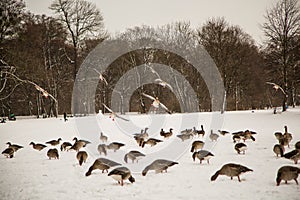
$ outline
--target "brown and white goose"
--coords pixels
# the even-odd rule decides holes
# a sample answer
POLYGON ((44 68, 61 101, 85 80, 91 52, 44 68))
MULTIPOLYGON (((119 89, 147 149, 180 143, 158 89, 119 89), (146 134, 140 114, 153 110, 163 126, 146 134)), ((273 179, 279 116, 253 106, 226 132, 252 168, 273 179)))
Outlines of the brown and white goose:
POLYGON ((55 148, 51 149, 49 149, 47 153, 47 155, 50 161, 53 157, 53 159, 59 159, 59 154, 57 149, 55 148))
POLYGON ((108 139, 107 135, 106 137, 101 131, 100 136, 100 140, 104 143, 106 143, 108 139))
POLYGON ((215 181, 219 175, 225 175, 230 177, 231 179, 232 180, 234 176, 236 176, 238 177, 238 181, 241 182, 240 176, 241 174, 246 172, 253 171, 253 170, 248 168, 248 167, 238 164, 230 163, 223 165, 221 169, 216 172, 211 178, 211 181, 215 181))
POLYGON ((172 130, 174 129, 170 128, 169 131, 170 132, 165 132, 163 131, 165 130, 161 129, 160 135, 164 137, 164 138, 168 138, 172 136, 173 134, 172 130))
POLYGON ((32 145, 33 149, 40 151, 47 147, 46 145, 32 142, 28 145, 32 145))
POLYGON ((108 176, 112 177, 114 180, 118 181, 118 182, 122 187, 124 183, 124 180, 128 180, 127 179, 132 183, 136 182, 135 181, 135 179, 131 174, 131 173, 129 169, 125 167, 119 167, 112 170, 112 171, 108 173, 108 176))
POLYGON ((60 138, 57 139, 59 140, 51 140, 47 142, 45 143, 47 144, 51 144, 49 145, 55 146, 59 144, 62 139, 60 138))
POLYGON ((247 145, 244 143, 238 143, 236 144, 235 144, 234 148, 237 152, 239 155, 242 151, 244 155, 245 153, 245 152, 247 149, 247 145))
POLYGON ((283 157, 291 160, 294 161, 295 164, 299 163, 298 162, 299 159, 300 161, 300 150, 294 149, 296 150, 293 150, 289 152, 284 154, 283 157))
POLYGON ((146 175, 149 170, 153 170, 157 173, 162 173, 163 171, 167 172, 167 169, 172 166, 176 164, 178 164, 178 162, 171 161, 163 159, 157 159, 147 166, 145 168, 142 172, 142 175, 145 176, 146 176, 146 175))
POLYGON ((275 144, 273 148, 273 151, 276 155, 276 157, 283 157, 285 149, 283 145, 279 144, 275 144))
POLYGON ((63 142, 61 145, 60 149, 62 150, 60 151, 68 151, 73 145, 69 142, 63 142))
POLYGON ((5 157, 6 155, 6 158, 13 158, 14 156, 14 151, 15 153, 14 149, 13 149, 9 147, 5 149, 2 153, 5 157))
POLYGON ((6 144, 7 144, 9 148, 11 148, 16 152, 20 149, 24 148, 25 147, 15 144, 11 144, 11 142, 7 142, 6 144))
POLYGON ((203 141, 197 140, 198 141, 194 141, 192 144, 191 150, 189 151, 194 152, 196 152, 198 149, 202 149, 203 148, 205 143, 203 141))
POLYGON ((138 151, 134 150, 131 151, 126 154, 125 153, 124 160, 127 164, 128 163, 128 159, 132 160, 132 162, 133 164, 136 159, 136 162, 146 156, 145 155, 145 154, 142 153, 138 151))
POLYGON ((278 170, 276 180, 277 186, 279 186, 281 181, 284 180, 287 185, 287 181, 291 180, 295 180, 295 181, 298 186, 298 182, 297 180, 298 176, 300 173, 300 168, 292 166, 283 166, 278 170))
POLYGON ((219 137, 219 135, 215 133, 214 134, 212 129, 211 132, 209 136, 209 137, 211 140, 212 141, 217 141, 219 137))
POLYGON ((121 148, 121 147, 125 146, 125 144, 117 142, 114 142, 110 143, 108 146, 107 144, 107 149, 113 150, 115 152, 121 148))
POLYGON ((194 162, 197 157, 200 161, 200 164, 202 164, 202 161, 205 160, 206 160, 209 165, 209 161, 214 155, 210 152, 206 150, 199 150, 201 151, 194 152, 192 156, 194 162))
POLYGON ((79 151, 76 156, 76 157, 78 161, 80 166, 84 163, 83 162, 85 163, 88 157, 88 155, 86 151, 79 151))
POLYGON ((143 141, 141 146, 143 149, 146 144, 151 146, 152 147, 161 142, 164 142, 161 140, 153 138, 149 138, 147 141, 143 141))
POLYGON ((116 166, 121 165, 121 164, 111 160, 104 158, 99 158, 97 159, 96 159, 92 165, 86 173, 85 175, 87 176, 91 175, 92 171, 93 171, 97 169, 102 170, 102 172, 103 174, 106 170, 108 173, 108 169, 111 167, 112 167, 116 166))

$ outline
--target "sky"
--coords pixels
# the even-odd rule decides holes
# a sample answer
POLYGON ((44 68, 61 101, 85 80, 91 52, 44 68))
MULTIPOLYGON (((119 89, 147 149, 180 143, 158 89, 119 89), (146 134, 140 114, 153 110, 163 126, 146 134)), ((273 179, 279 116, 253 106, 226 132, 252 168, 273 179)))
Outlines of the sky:
MULTIPOLYGON (((113 34, 123 32, 128 28, 131 28, 135 26, 146 25, 154 26, 167 24, 178 21, 189 21, 194 29, 204 24, 207 20, 213 17, 223 17, 232 25, 238 25, 247 33, 260 45, 264 39, 263 31, 261 30, 260 25, 265 21, 264 16, 266 12, 266 9, 271 8, 279 0, 125 0, 87 0, 95 3, 103 15, 105 27, 109 33, 113 34)), ((25 0, 27 9, 36 14, 42 14, 53 15, 53 12, 48 8, 54 0, 25 0)))

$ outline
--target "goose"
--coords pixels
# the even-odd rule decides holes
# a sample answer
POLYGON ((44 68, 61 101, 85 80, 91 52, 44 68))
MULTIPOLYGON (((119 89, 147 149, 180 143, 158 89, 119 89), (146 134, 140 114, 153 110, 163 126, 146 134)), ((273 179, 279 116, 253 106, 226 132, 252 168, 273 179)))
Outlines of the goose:
POLYGON ((60 138, 57 139, 59 140, 52 140, 45 143, 47 144, 51 144, 49 145, 55 146, 59 144, 62 139, 60 138))
POLYGON ((233 138, 232 136, 233 140, 234 144, 235 143, 240 141, 241 139, 242 138, 238 135, 233 135, 233 138))
POLYGON ((197 131, 199 137, 201 135, 203 138, 205 134, 205 132, 202 124, 201 126, 201 130, 197 131))
POLYGON ((145 140, 144 138, 138 135, 137 135, 135 136, 134 137, 134 138, 139 146, 143 146, 142 145, 145 140))
POLYGON ((200 163, 201 165, 203 160, 207 160, 208 165, 209 163, 209 159, 214 156, 212 153, 206 150, 199 150, 201 151, 194 152, 192 156, 194 162, 197 157, 200 161, 200 163))
POLYGON ((273 151, 276 155, 277 158, 280 154, 280 157, 284 157, 283 156, 285 150, 283 145, 279 144, 275 144, 273 148, 273 151))
POLYGON ((51 149, 49 149, 47 153, 47 155, 50 161, 53 157, 55 159, 59 159, 59 157, 58 150, 55 148, 51 149))
POLYGON ((257 140, 253 137, 253 136, 251 131, 247 130, 243 132, 240 134, 241 138, 245 141, 244 142, 249 139, 251 139, 253 141, 257 140))
POLYGON ((111 121, 115 121, 115 118, 117 118, 121 119, 125 121, 130 121, 127 119, 122 117, 117 114, 107 106, 103 103, 103 105, 110 113, 109 119, 110 118, 113 120, 111 121))
POLYGON ((284 180, 287 185, 287 181, 291 180, 295 180, 295 181, 298 186, 298 182, 297 180, 298 176, 300 173, 300 168, 292 166, 283 166, 278 170, 276 180, 277 186, 279 186, 282 179, 283 180, 284 180))
POLYGON ((100 136, 100 140, 104 143, 106 143, 108 139, 107 135, 106 137, 101 131, 100 136))
POLYGON ((292 151, 287 153, 283 155, 283 157, 294 161, 295 164, 299 163, 298 162, 299 159, 300 161, 300 150, 294 149, 296 150, 292 150, 292 151))
POLYGON ((285 131, 283 135, 284 138, 286 138, 288 145, 286 146, 291 147, 289 145, 291 141, 293 138, 291 133, 288 133, 287 126, 284 126, 285 131))
POLYGON ((32 145, 33 149, 40 151, 44 149, 46 147, 48 147, 46 145, 37 143, 37 144, 33 142, 29 142, 31 143, 28 145, 32 145))
POLYGON ((121 164, 111 160, 104 158, 100 158, 96 159, 92 165, 86 173, 85 175, 87 176, 91 175, 92 171, 97 169, 102 170, 102 173, 106 172, 104 171, 108 172, 108 170, 110 167, 114 167, 120 165, 121 165, 121 164))
POLYGON ((244 155, 245 153, 245 152, 247 149, 247 145, 243 143, 238 143, 236 144, 235 144, 234 148, 237 152, 239 155, 242 151, 244 155))
POLYGON ((84 163, 83 162, 85 163, 88 157, 88 155, 86 151, 79 151, 76 156, 76 157, 78 161, 80 166, 84 163))
POLYGON ((14 156, 14 152, 15 152, 13 148, 9 147, 5 149, 2 153, 5 157, 6 155, 6 158, 13 158, 14 156))
POLYGON ((186 130, 182 130, 181 133, 181 134, 185 135, 183 134, 191 134, 193 131, 193 129, 184 129, 186 130))
POLYGON ((164 137, 164 138, 168 138, 172 136, 173 134, 172 130, 174 129, 170 128, 169 131, 170 132, 165 132, 163 131, 165 130, 161 129, 160 135, 164 137))
POLYGON ((84 144, 84 148, 87 144, 89 144, 92 142, 85 140, 81 139, 77 140, 79 139, 76 137, 75 138, 74 136, 73 141, 78 142, 80 142, 84 144))
POLYGON ((224 136, 227 134, 229 134, 229 132, 225 130, 218 130, 219 133, 224 136))
POLYGON ((199 149, 202 149, 205 143, 202 141, 195 141, 192 143, 191 152, 195 152, 199 149))
POLYGON ((71 150, 75 150, 77 152, 82 148, 86 146, 86 143, 81 141, 75 141, 73 145, 68 149, 71 150))
POLYGON ((100 155, 102 155, 102 152, 106 157, 107 153, 107 146, 104 144, 99 144, 97 149, 100 155))
POLYGON ((132 183, 136 182, 135 181, 135 179, 131 174, 131 173, 129 169, 125 167, 119 167, 112 170, 112 171, 108 173, 108 176, 111 176, 114 180, 118 181, 118 182, 122 187, 124 183, 124 180, 128 180, 127 179, 132 183))
POLYGON ((297 143, 296 141, 295 148, 296 149, 300 150, 300 141, 298 141, 297 143))
POLYGON ((209 138, 213 141, 217 141, 219 137, 219 135, 215 133, 214 134, 212 129, 211 131, 211 135, 210 133, 209 138))
POLYGON ((62 150, 60 151, 66 151, 67 150, 68 151, 73 145, 69 142, 63 142, 61 145, 60 149, 62 150))
POLYGON ((275 132, 274 134, 277 140, 279 141, 283 136, 284 135, 280 132, 275 132))
POLYGON ((178 162, 171 161, 163 159, 158 159, 154 161, 150 164, 151 165, 146 166, 144 170, 142 171, 142 175, 145 176, 146 176, 146 175, 149 170, 153 170, 157 173, 162 173, 163 171, 167 172, 168 167, 170 167, 176 164, 178 164, 178 162))
POLYGON ((231 179, 232 180, 234 176, 236 176, 238 177, 238 181, 241 182, 240 176, 241 174, 246 172, 253 171, 253 170, 248 168, 248 167, 238 164, 230 163, 223 165, 221 169, 216 172, 211 178, 211 181, 215 181, 219 175, 225 175, 230 177, 231 179))
POLYGON ((136 133, 134 134, 134 138, 135 138, 138 144, 140 144, 140 140, 144 140, 143 139, 145 140, 148 139, 149 136, 147 132, 148 128, 146 127, 145 129, 141 129, 141 133, 136 133))
POLYGON ((175 135, 182 140, 183 143, 186 139, 187 140, 193 138, 193 134, 189 133, 191 134, 187 134, 175 135))
POLYGON ((115 152, 122 147, 126 145, 125 144, 117 142, 114 142, 110 143, 108 146, 107 144, 107 149, 114 150, 114 152, 115 152))
POLYGON ((6 144, 7 144, 9 148, 11 148, 16 152, 20 149, 24 148, 25 147, 15 144, 11 144, 11 142, 7 142, 6 144))
POLYGON ((129 153, 125 154, 124 159, 125 162, 128 163, 128 159, 132 160, 132 162, 133 164, 135 159, 137 163, 141 158, 145 157, 145 154, 142 153, 138 151, 134 150, 130 151, 129 153))
POLYGON ((147 144, 151 146, 152 147, 156 145, 156 144, 164 141, 157 139, 153 138, 149 138, 147 141, 143 141, 141 146, 143 149, 146 144, 147 144))
POLYGON ((152 104, 150 105, 154 107, 155 111, 160 107, 162 107, 167 113, 171 114, 171 112, 164 104, 159 101, 158 97, 155 98, 150 95, 143 93, 142 94, 142 95, 152 100, 153 100, 152 104))

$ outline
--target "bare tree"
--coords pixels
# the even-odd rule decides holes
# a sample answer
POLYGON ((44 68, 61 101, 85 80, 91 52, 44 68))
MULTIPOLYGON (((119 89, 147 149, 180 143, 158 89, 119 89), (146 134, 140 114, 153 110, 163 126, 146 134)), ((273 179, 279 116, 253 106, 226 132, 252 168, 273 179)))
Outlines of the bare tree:
POLYGON ((295 63, 295 59, 293 59, 292 52, 296 44, 294 38, 299 35, 300 29, 300 9, 297 0, 282 0, 273 7, 266 12, 265 18, 266 22, 261 26, 267 39, 266 44, 267 45, 266 49, 269 53, 269 59, 274 66, 274 67, 278 69, 279 75, 273 74, 273 77, 279 77, 281 81, 277 84, 281 84, 284 91, 286 95, 283 95, 283 100, 282 105, 283 111, 286 111, 287 104, 289 91, 291 89, 290 80, 290 71, 295 63))
POLYGON ((5 38, 5 37, 12 36, 16 34, 16 29, 20 26, 20 22, 24 13, 24 11, 25 5, 23 1, 11 0, 4 0, 0 1, 0 44, 2 43, 5 38))
POLYGON ((66 26, 70 36, 73 47, 72 63, 74 64, 73 75, 75 80, 78 67, 78 61, 80 45, 82 45, 85 37, 89 37, 89 39, 98 35, 102 37, 106 35, 104 31, 103 18, 99 10, 96 5, 90 2, 83 0, 54 0, 50 7, 51 10, 55 11, 56 14, 58 14, 59 20, 66 26))

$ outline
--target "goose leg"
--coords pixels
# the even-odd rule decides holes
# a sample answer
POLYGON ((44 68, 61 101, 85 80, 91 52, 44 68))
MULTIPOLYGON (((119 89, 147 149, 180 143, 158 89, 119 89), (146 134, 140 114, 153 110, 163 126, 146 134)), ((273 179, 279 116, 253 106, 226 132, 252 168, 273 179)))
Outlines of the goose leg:
POLYGON ((241 182, 239 175, 238 177, 238 181, 241 182))
POLYGON ((299 185, 297 179, 296 178, 294 179, 297 185, 299 185))

